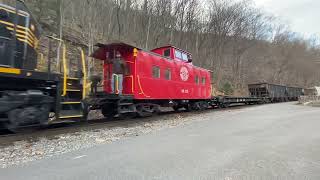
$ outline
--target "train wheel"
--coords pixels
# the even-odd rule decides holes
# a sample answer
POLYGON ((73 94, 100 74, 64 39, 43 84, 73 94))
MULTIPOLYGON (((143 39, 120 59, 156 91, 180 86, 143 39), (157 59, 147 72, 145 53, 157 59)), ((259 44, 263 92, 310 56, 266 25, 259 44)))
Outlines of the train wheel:
POLYGON ((203 103, 201 102, 196 102, 192 104, 191 107, 193 111, 202 111, 203 109, 203 103))
POLYGON ((48 123, 49 115, 49 105, 41 105, 37 106, 33 106, 15 109, 8 112, 8 120, 9 120, 6 125, 6 128, 12 132, 17 133, 21 133, 32 132, 39 129, 40 127, 44 126, 48 123))
POLYGON ((113 103, 109 103, 104 105, 103 106, 101 110, 101 111, 103 115, 106 119, 110 119, 114 118, 114 116, 118 114, 117 109, 117 105, 113 103))
POLYGON ((141 106, 137 106, 137 113, 138 117, 149 117, 153 115, 153 112, 147 111, 146 111, 145 107, 141 106))
POLYGON ((160 107, 158 105, 152 104, 139 104, 135 106, 137 107, 136 108, 138 117, 149 117, 160 112, 160 107))
POLYGON ((175 112, 178 112, 180 109, 180 107, 178 106, 174 106, 172 107, 175 112))
POLYGON ((209 104, 206 102, 200 102, 200 110, 203 111, 208 109, 209 108, 209 104))
POLYGON ((185 105, 184 107, 187 112, 191 112, 193 110, 190 104, 185 105))
POLYGON ((89 107, 86 103, 82 102, 81 105, 82 107, 81 108, 83 115, 82 119, 81 117, 81 122, 89 122, 87 120, 90 109, 89 111, 89 107))
POLYGON ((225 103, 224 106, 224 108, 229 108, 230 106, 230 104, 229 103, 225 103))

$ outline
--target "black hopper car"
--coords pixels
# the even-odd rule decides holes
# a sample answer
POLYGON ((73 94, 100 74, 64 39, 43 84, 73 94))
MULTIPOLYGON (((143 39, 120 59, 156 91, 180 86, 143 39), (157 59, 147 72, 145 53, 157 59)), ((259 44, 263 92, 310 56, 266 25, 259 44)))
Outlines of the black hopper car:
POLYGON ((303 95, 303 88, 295 87, 290 87, 282 85, 271 84, 267 83, 259 83, 255 84, 250 84, 248 85, 249 91, 251 97, 265 98, 270 102, 279 102, 296 101, 300 98, 299 97, 303 95))

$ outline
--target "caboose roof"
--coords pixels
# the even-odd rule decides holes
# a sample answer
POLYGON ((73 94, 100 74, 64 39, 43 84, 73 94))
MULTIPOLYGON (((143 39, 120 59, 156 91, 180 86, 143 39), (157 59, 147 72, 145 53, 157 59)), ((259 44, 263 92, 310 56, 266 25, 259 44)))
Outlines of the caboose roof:
MULTIPOLYGON (((136 46, 131 45, 123 42, 117 41, 113 41, 115 42, 105 43, 98 43, 94 46, 97 47, 98 47, 98 49, 94 51, 92 55, 90 56, 96 59, 102 60, 106 60, 106 58, 105 53, 109 51, 118 50, 118 51, 123 50, 131 50, 135 48, 139 50, 143 50, 143 49, 136 46)), ((150 50, 152 51, 160 49, 173 48, 178 50, 191 56, 192 56, 192 54, 184 50, 172 45, 168 45, 164 46, 150 50)))
POLYGON ((162 49, 173 48, 180 51, 189 55, 193 55, 191 53, 185 50, 184 50, 172 45, 167 45, 165 46, 159 47, 152 50, 150 51, 159 50, 157 49, 162 49))
POLYGON ((106 52, 109 52, 114 50, 119 51, 130 51, 135 48, 140 50, 142 49, 137 47, 126 43, 120 42, 114 41, 116 42, 106 43, 108 44, 99 43, 95 45, 98 49, 94 51, 92 55, 90 56, 96 59, 102 60, 106 60, 106 52))

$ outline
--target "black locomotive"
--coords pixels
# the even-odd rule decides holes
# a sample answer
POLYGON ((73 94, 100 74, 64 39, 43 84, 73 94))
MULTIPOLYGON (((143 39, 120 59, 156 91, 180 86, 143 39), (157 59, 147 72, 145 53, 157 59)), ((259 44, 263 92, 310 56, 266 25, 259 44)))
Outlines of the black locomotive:
MULTIPOLYGON (((65 47, 64 50, 63 60, 61 64, 63 71, 56 73, 51 72, 51 62, 48 62, 48 69, 45 73, 37 70, 38 55, 37 51, 39 42, 40 31, 37 23, 23 1, 17 0, 11 6, 0 3, 0 123, 10 130, 15 132, 23 130, 27 128, 45 126, 51 123, 64 120, 86 119, 86 108, 83 102, 85 82, 81 84, 80 78, 86 79, 86 77, 69 78, 68 73, 68 69, 65 54, 65 47)), ((81 62, 85 71, 84 57, 81 62)), ((83 71, 81 74, 86 75, 83 71)), ((55 39, 61 41, 63 40, 55 39)))

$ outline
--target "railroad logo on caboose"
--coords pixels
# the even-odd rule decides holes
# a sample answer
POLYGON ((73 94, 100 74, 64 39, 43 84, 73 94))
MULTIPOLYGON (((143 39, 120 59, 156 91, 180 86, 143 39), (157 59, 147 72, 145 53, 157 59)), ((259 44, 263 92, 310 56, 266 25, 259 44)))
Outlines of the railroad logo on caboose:
POLYGON ((180 76, 182 81, 187 81, 189 78, 189 73, 187 68, 183 66, 180 70, 180 76))

